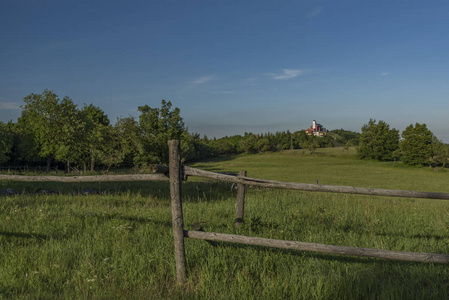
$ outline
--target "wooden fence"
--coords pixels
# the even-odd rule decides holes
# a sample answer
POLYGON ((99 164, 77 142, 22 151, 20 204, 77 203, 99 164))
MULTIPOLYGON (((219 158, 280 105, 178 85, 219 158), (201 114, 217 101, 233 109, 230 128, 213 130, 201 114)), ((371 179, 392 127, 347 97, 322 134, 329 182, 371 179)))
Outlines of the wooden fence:
POLYGON ((236 215, 235 226, 240 226, 244 218, 244 209, 245 187, 249 185, 270 188, 291 189, 295 190, 369 195, 397 197, 434 199, 449 200, 449 193, 441 193, 395 190, 311 184, 283 182, 246 177, 246 171, 242 171, 238 174, 231 175, 211 172, 185 166, 181 164, 179 140, 171 140, 169 144, 169 167, 158 165, 153 166, 153 174, 78 176, 33 176, 11 175, 0 175, 0 180, 28 181, 35 182, 41 181, 54 182, 94 182, 117 181, 170 181, 171 206, 177 279, 178 284, 184 283, 187 277, 184 238, 203 239, 216 246, 216 241, 271 247, 294 250, 322 252, 323 253, 373 257, 387 259, 437 263, 449 263, 449 255, 443 254, 391 251, 387 250, 339 246, 262 238, 210 232, 204 232, 200 226, 194 226, 194 231, 184 230, 181 193, 182 181, 187 180, 187 176, 198 176, 238 184, 238 194, 236 206, 236 215))
POLYGON ((236 226, 240 225, 243 221, 244 197, 244 185, 251 185, 271 188, 292 189, 297 190, 357 194, 397 197, 437 199, 449 200, 449 193, 441 193, 409 191, 380 189, 296 183, 273 181, 246 177, 246 172, 242 171, 236 176, 221 174, 197 169, 181 165, 179 151, 179 141, 173 140, 169 142, 170 152, 170 161, 169 168, 159 166, 156 171, 165 174, 169 173, 170 181, 173 227, 177 280, 178 284, 183 284, 186 279, 186 264, 184 244, 184 238, 202 239, 210 242, 217 241, 271 247, 294 250, 322 252, 322 253, 372 257, 387 259, 437 263, 449 263, 449 255, 428 253, 406 252, 364 248, 339 246, 262 238, 210 232, 204 232, 200 226, 193 231, 189 230, 184 230, 182 209, 181 186, 181 181, 188 176, 197 176, 239 184, 239 189, 236 210, 236 226))

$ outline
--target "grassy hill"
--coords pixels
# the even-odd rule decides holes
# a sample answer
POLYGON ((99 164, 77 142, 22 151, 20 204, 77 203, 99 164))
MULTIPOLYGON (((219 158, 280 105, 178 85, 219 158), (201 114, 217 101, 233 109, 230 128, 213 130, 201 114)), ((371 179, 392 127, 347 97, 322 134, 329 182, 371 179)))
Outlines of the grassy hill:
MULTIPOLYGON (((282 250, 222 243, 215 248, 203 241, 186 239, 188 282, 183 288, 176 286, 170 210, 170 195, 167 183, 104 183, 88 184, 20 183, 2 181, 0 189, 10 188, 26 192, 21 195, 0 195, 0 298, 45 298, 132 299, 138 298, 197 299, 448 299, 449 270, 447 265, 383 260, 282 250), (33 193, 39 189, 57 189, 61 194, 51 195, 33 193), (84 195, 72 191, 94 189, 97 193, 84 195)), ((206 231, 309 242, 413 252, 449 254, 449 201, 382 197, 249 188, 247 193, 244 225, 238 229, 234 228, 236 190, 232 185, 190 178, 183 186, 184 227, 191 230, 193 222, 201 222, 206 231)), ((236 172, 242 169, 248 170, 248 176, 287 181, 328 184, 415 190, 449 192, 447 185, 449 174, 444 170, 405 167, 398 163, 382 163, 355 159, 353 148, 346 155, 341 148, 321 149, 314 155, 297 151, 257 155, 246 155, 208 162, 198 163, 193 166, 214 171, 236 172)))

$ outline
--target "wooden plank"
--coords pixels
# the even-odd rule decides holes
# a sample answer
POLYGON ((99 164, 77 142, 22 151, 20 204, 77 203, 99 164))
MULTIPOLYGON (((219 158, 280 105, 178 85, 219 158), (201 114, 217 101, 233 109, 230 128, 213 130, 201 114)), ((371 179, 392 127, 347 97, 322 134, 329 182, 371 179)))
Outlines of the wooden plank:
POLYGON ((196 239, 209 240, 234 243, 277 248, 292 250, 306 251, 310 251, 331 254, 335 254, 366 257, 372 257, 386 259, 410 261, 423 262, 440 263, 449 264, 449 255, 440 254, 409 252, 405 252, 364 248, 350 247, 321 244, 309 243, 294 241, 280 240, 245 236, 229 234, 195 231, 186 231, 183 232, 185 237, 196 239))
MULTIPOLYGON (((241 226, 244 221, 244 210, 245 190, 246 188, 244 184, 239 183, 238 185, 238 189, 236 207, 236 214, 235 227, 238 228, 241 226)), ((246 177, 247 173, 244 169, 239 172, 239 176, 244 177, 246 177)))
POLYGON ((185 247, 184 243, 183 222, 183 217, 181 197, 182 177, 182 172, 180 154, 180 143, 176 140, 171 140, 168 142, 169 146, 169 163, 171 203, 173 232, 174 240, 174 247, 176 267, 177 281, 178 284, 184 284, 187 276, 186 269, 185 247))
POLYGON ((340 193, 369 195, 394 197, 417 198, 440 199, 449 200, 449 193, 424 192, 416 191, 394 190, 385 189, 365 188, 349 186, 338 186, 313 184, 286 182, 283 182, 239 176, 231 176, 198 169, 186 166, 185 171, 186 175, 193 176, 199 176, 213 179, 228 182, 270 188, 274 188, 298 190, 307 191, 340 193))
POLYGON ((34 176, 12 175, 0 175, 0 180, 20 181, 31 182, 99 182, 140 181, 169 181, 169 179, 166 175, 162 174, 132 174, 130 175, 109 175, 87 176, 34 176))

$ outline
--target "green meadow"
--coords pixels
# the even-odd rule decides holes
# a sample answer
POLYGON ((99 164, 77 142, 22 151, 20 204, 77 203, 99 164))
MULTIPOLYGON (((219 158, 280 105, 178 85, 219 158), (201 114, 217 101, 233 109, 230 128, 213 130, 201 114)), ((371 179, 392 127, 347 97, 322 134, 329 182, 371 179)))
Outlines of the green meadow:
MULTIPOLYGON (((387 260, 284 250, 224 243, 214 247, 202 240, 185 239, 188 279, 185 285, 177 286, 176 282, 171 221, 169 184, 165 182, 138 182, 80 184, 0 182, 0 190, 11 189, 21 191, 22 195, 0 195, 0 299, 233 299, 447 299, 449 295, 449 265, 387 260), (96 190, 95 194, 82 195, 74 192, 87 189, 96 190), (37 194, 38 190, 58 190, 59 194, 37 194)), ((449 201, 439 200, 396 198, 266 189, 257 187, 248 188, 245 203, 245 224, 237 230, 234 225, 237 190, 234 185, 190 177, 182 186, 185 229, 191 229, 194 222, 200 222, 206 231, 346 246, 351 246, 401 251, 449 254, 449 201)), ((236 172, 246 169, 250 177, 296 182, 352 186, 442 192, 449 193, 449 173, 444 169, 404 167, 400 162, 383 163, 356 159, 354 149, 321 148, 313 155, 301 150, 255 155, 244 155, 197 163, 192 167, 219 172, 236 172)))

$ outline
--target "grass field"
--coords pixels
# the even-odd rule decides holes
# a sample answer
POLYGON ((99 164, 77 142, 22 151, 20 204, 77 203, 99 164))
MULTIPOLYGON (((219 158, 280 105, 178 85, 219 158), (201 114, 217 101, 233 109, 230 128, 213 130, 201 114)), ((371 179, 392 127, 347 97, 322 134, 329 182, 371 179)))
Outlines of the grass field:
MULTIPOLYGON (((221 243, 216 249, 203 241, 186 239, 188 282, 181 288, 176 286, 168 183, 101 183, 91 184, 23 183, 2 181, 0 189, 10 188, 25 192, 19 196, 0 195, 0 299, 21 298, 156 299, 160 298, 175 299, 448 299, 449 269, 447 265, 393 261, 283 250, 221 243), (33 192, 39 189, 58 190, 60 195, 38 195, 33 192), (96 195, 76 195, 72 192, 89 188, 99 191, 96 195)), ((192 222, 201 222, 206 231, 210 231, 309 242, 416 252, 449 253, 449 202, 440 200, 410 199, 250 188, 247 193, 244 225, 239 229, 234 228, 236 189, 229 184, 191 179, 183 184, 183 203, 185 227, 190 230, 192 222)), ((196 163, 194 167, 215 171, 236 172, 244 168, 251 177, 298 182, 327 184, 429 191, 449 192, 449 174, 444 170, 405 167, 398 163, 382 163, 355 159, 353 151, 346 154, 339 148, 319 150, 314 156, 300 151, 286 151, 281 153, 239 156, 210 162, 196 163)))

